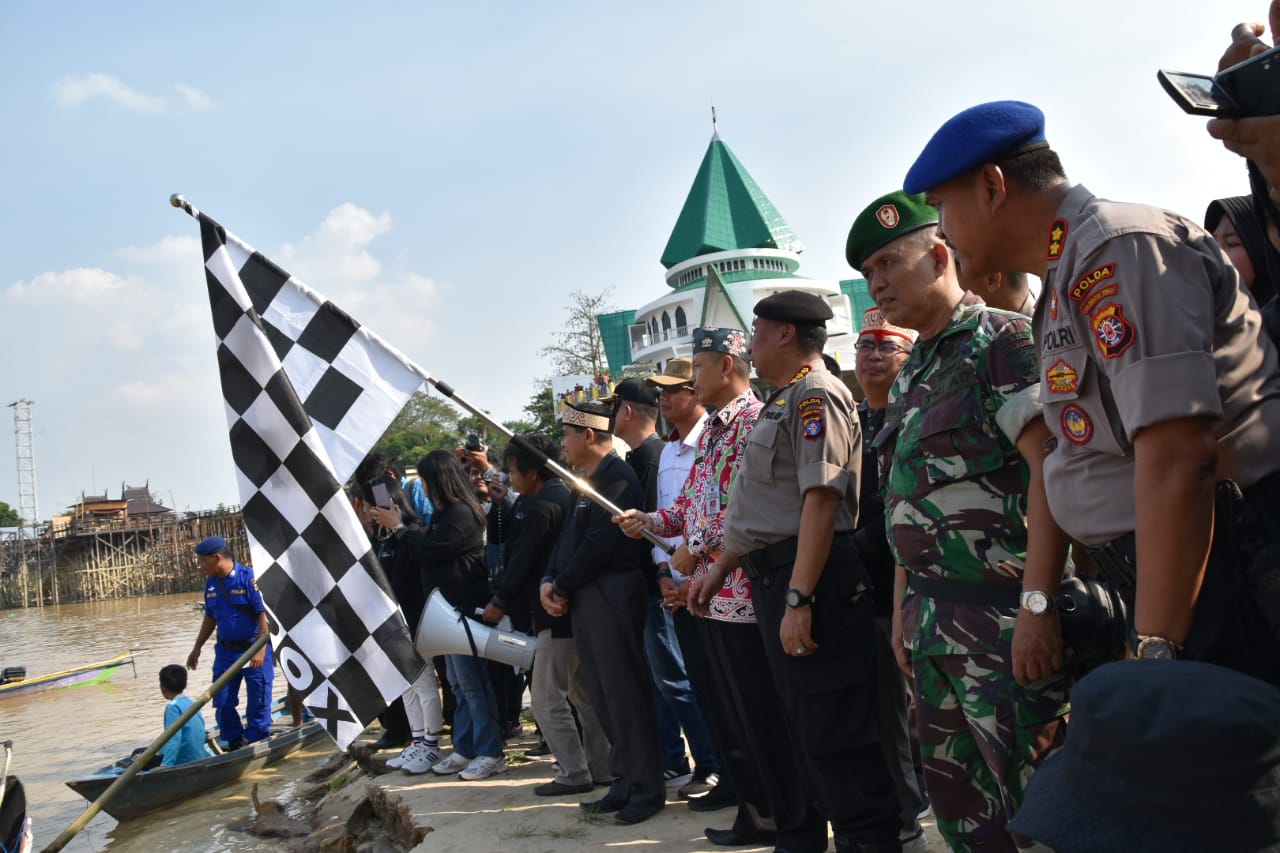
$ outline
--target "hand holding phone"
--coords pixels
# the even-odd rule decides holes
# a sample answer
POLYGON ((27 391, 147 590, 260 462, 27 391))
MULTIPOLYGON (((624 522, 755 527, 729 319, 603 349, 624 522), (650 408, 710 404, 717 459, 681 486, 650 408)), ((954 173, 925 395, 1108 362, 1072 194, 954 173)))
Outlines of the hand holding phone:
POLYGON ((1280 114, 1280 48, 1272 48, 1222 70, 1214 76, 1165 70, 1158 71, 1158 80, 1168 93, 1182 109, 1190 114, 1229 118, 1236 117, 1260 117, 1280 114))

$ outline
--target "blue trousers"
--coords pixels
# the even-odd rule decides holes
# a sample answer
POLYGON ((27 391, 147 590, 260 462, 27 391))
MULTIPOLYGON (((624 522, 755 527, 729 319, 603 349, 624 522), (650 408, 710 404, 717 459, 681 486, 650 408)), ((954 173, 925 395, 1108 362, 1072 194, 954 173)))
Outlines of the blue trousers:
MULTIPOLYGON (((251 743, 268 737, 271 720, 272 686, 274 675, 272 649, 268 643, 262 667, 254 669, 246 665, 220 690, 212 698, 216 720, 220 730, 219 735, 224 742, 230 742, 242 736, 251 743), (241 681, 246 685, 247 699, 245 719, 243 725, 237 709, 241 681)), ((220 677, 243 653, 232 651, 216 643, 213 671, 214 680, 220 677)))
POLYGON ((497 757, 503 755, 503 741, 499 724, 497 704, 487 670, 487 661, 467 655, 446 655, 447 677, 453 689, 457 704, 453 714, 452 741, 455 752, 470 758, 482 756, 497 757))
POLYGON ((652 676, 664 770, 685 770, 688 765, 680 735, 682 728, 696 766, 704 771, 719 771, 720 765, 710 731, 686 673, 684 660, 671 615, 660 606, 661 598, 651 597, 648 603, 644 636, 644 645, 652 676))

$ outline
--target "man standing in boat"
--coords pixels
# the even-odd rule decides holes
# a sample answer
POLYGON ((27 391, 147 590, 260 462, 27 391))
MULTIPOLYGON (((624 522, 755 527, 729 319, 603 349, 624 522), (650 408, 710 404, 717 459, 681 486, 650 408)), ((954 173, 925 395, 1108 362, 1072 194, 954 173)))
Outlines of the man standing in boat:
MULTIPOLYGON (((215 681, 250 647, 260 634, 269 630, 264 604, 255 583, 252 569, 235 562, 223 537, 211 536, 199 543, 194 550, 208 579, 205 588, 205 613, 195 645, 187 660, 187 669, 197 669, 201 649, 217 627, 213 677, 215 681)), ((268 737, 271 718, 273 667, 269 642, 212 699, 221 736, 230 751, 268 737), (246 720, 243 725, 237 709, 241 680, 247 684, 246 720)))

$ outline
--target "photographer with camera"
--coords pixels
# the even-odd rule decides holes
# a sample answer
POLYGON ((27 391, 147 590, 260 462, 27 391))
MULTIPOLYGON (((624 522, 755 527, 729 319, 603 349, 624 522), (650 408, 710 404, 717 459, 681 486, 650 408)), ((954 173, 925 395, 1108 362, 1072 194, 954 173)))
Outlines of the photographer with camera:
MULTIPOLYGON (((1280 57, 1264 66, 1257 63, 1247 66, 1241 65, 1271 49, 1261 38, 1267 30, 1261 23, 1240 23, 1231 32, 1232 42, 1220 60, 1218 82, 1229 70, 1249 70, 1247 76, 1238 74, 1232 93, 1244 109, 1240 116, 1214 118, 1207 125, 1208 134, 1223 141, 1224 146, 1255 164, 1269 184, 1270 201, 1280 203, 1280 150, 1280 116, 1266 106, 1256 111, 1247 109, 1253 97, 1271 99, 1279 88, 1269 71, 1280 57)), ((1280 0, 1272 0, 1269 11, 1269 20, 1273 41, 1280 41, 1280 0)))

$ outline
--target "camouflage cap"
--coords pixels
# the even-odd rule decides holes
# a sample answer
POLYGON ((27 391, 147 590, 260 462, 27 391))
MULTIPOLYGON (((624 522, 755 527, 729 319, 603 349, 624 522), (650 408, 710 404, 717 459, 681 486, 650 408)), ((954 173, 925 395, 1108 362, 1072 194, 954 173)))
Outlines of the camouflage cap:
POLYGON ((894 191, 879 198, 866 207, 856 218, 849 233, 846 244, 846 260, 855 270, 860 270, 868 256, 900 237, 917 230, 938 223, 937 211, 926 202, 923 194, 910 195, 901 191, 894 191))
POLYGON ((747 339, 746 335, 742 330, 729 328, 707 327, 694 329, 692 337, 694 355, 700 352, 717 352, 737 357, 744 360, 748 359, 747 339))

